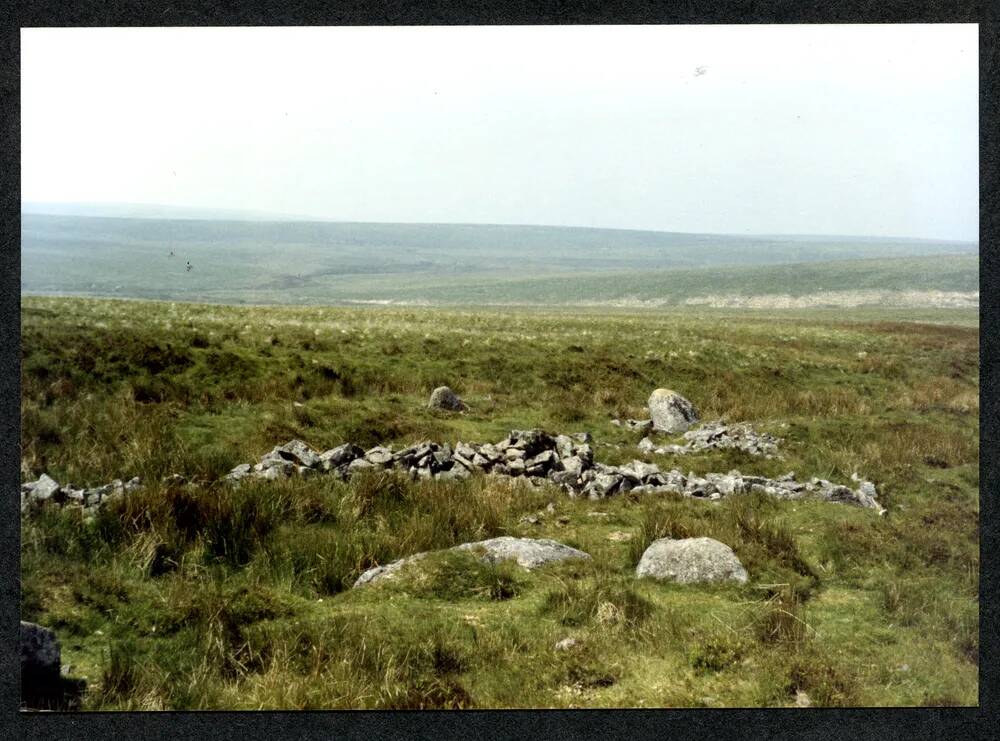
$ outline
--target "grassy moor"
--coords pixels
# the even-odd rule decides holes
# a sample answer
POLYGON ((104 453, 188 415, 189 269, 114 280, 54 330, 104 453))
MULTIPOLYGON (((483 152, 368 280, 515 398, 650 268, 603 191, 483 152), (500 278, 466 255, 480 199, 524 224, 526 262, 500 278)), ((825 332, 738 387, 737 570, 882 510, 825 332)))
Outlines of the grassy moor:
MULTIPOLYGON (((868 308, 759 310, 712 308, 473 308, 229 306, 161 301, 25 296, 22 300, 22 481, 49 475, 62 485, 87 488, 139 476, 143 485, 87 514, 84 507, 31 506, 21 520, 21 618, 54 629, 60 640, 64 673, 85 683, 74 702, 83 710, 974 705, 978 703, 979 619, 979 351, 977 310, 868 308), (330 475, 221 481, 233 469, 294 438, 321 452, 346 443, 397 450, 422 441, 487 443, 533 427, 553 434, 590 432, 594 460, 617 467, 635 459, 695 475, 739 469, 744 475, 872 481, 885 512, 810 498, 781 499, 754 492, 715 499, 627 490, 603 499, 573 497, 551 481, 477 473, 456 481, 367 466, 346 480, 330 475), (662 455, 637 447, 648 433, 611 420, 646 419, 649 394, 660 386, 675 390, 695 404, 702 420, 744 421, 782 441, 773 458, 725 448, 662 455), (635 578, 636 564, 655 539, 704 537, 727 544, 748 572, 747 582, 675 583, 635 578), (452 546, 502 536, 551 539, 591 555, 527 570, 510 561, 486 562, 452 546), (430 550, 409 576, 351 588, 365 570, 430 550), (455 389, 467 408, 452 412, 428 408, 429 393, 443 384, 455 389)), ((679 434, 660 433, 656 445, 684 442, 679 434)))

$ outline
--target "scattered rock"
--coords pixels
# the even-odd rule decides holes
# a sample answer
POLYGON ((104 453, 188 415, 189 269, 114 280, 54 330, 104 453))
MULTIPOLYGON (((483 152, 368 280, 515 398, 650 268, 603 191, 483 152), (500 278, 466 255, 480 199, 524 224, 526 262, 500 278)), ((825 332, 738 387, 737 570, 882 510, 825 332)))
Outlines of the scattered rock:
POLYGON ((653 429, 670 433, 682 432, 688 429, 690 425, 698 421, 697 412, 691 402, 675 392, 670 390, 660 388, 653 391, 648 401, 648 406, 653 429))
POLYGON ((224 478, 224 480, 235 481, 239 481, 246 478, 252 474, 252 466, 249 464, 239 464, 230 471, 224 478))
POLYGON ((396 577, 403 568, 430 555, 431 552, 422 552, 390 563, 385 565, 371 568, 361 574, 352 587, 358 587, 396 577))
POLYGON ((580 641, 571 637, 567 637, 557 642, 554 646, 554 650, 559 651, 568 651, 580 645, 580 641))
POLYGON ((707 422, 695 429, 685 432, 683 436, 687 442, 685 446, 688 452, 698 452, 711 449, 738 449, 756 456, 772 456, 776 454, 780 439, 766 433, 759 433, 746 423, 726 424, 718 421, 707 422))
POLYGON ((746 571, 730 547, 716 540, 705 537, 677 539, 665 538, 654 541, 643 554, 635 572, 637 577, 648 577, 663 581, 673 581, 684 584, 730 580, 746 582, 748 577, 746 571))
POLYGON ((606 536, 608 541, 617 542, 625 542, 630 540, 633 538, 633 534, 628 532, 618 531, 613 531, 606 536))
POLYGON ((648 436, 638 443, 638 449, 645 454, 680 455, 718 449, 737 449, 755 456, 771 458, 777 455, 781 439, 766 433, 757 432, 752 426, 746 423, 725 424, 718 420, 705 423, 684 433, 685 445, 672 444, 658 447, 648 436))
POLYGON ((436 387, 431 394, 428 404, 430 408, 440 409, 450 411, 461 411, 467 408, 459 396, 447 386, 436 387))
POLYGON ((139 477, 134 477, 127 482, 116 479, 108 484, 90 489, 77 489, 68 484, 61 486, 44 472, 37 481, 22 483, 21 488, 21 512, 26 513, 43 506, 70 506, 83 508, 85 515, 93 515, 102 504, 139 490, 142 486, 139 477))
POLYGON ((860 488, 855 491, 846 486, 834 484, 828 481, 820 479, 811 479, 809 484, 818 488, 818 497, 829 502, 846 504, 868 508, 875 509, 881 517, 886 511, 869 492, 874 492, 874 485, 869 482, 863 482, 860 488))

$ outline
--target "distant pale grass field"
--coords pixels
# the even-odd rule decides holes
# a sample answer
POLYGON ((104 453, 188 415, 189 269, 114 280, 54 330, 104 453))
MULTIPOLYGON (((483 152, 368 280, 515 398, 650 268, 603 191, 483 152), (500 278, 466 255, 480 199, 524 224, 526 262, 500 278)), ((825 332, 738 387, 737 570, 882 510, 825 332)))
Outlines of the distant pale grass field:
POLYGON ((80 486, 140 475, 148 487, 86 526, 71 513, 47 513, 22 519, 22 617, 55 628, 72 675, 88 677, 84 709, 694 706, 792 705, 805 694, 813 705, 966 705, 978 703, 978 329, 970 312, 922 312, 919 324, 894 311, 751 313, 708 311, 626 313, 403 309, 266 308, 26 297, 22 299, 22 478, 45 473, 80 486), (888 516, 837 505, 743 497, 717 504, 665 497, 574 502, 555 489, 477 478, 465 482, 415 483, 384 473, 343 484, 323 477, 229 489, 213 483, 221 474, 296 436, 321 450, 349 440, 358 444, 499 440, 513 427, 594 433, 597 459, 616 464, 638 456, 638 435, 608 424, 611 417, 644 417, 648 393, 663 385, 693 400, 703 417, 747 421, 784 439, 782 460, 758 460, 733 451, 654 460, 664 468, 847 479, 856 472, 876 482, 888 516), (514 566, 487 568, 459 558, 430 559, 420 575, 404 583, 349 591, 361 570, 402 556, 502 534, 553 538, 592 553, 594 562, 525 572, 514 566), (634 581, 631 574, 644 546, 657 537, 714 536, 732 546, 752 576, 747 586, 684 587, 634 581), (451 385, 471 407, 455 417, 424 408, 431 388, 451 385), (157 483, 173 472, 202 482, 193 488, 157 483), (581 642, 574 651, 556 652, 553 644, 570 635, 581 642), (614 530, 632 534, 629 541, 608 540, 614 530), (541 509, 540 525, 520 519, 541 509))

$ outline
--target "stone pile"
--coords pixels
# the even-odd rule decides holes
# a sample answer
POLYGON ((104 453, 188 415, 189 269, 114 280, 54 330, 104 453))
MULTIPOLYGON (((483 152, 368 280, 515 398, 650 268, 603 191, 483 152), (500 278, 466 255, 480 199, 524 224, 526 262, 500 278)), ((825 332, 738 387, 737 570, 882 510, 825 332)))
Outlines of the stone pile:
POLYGON ((141 482, 138 476, 124 482, 118 478, 109 483, 95 488, 75 488, 68 484, 62 485, 47 475, 43 473, 38 480, 21 484, 21 513, 44 506, 74 506, 81 507, 86 515, 94 515, 102 504, 116 499, 141 488, 141 482))
MULTIPOLYGON (((638 460, 616 467, 595 461, 590 433, 550 435, 539 429, 511 431, 507 437, 496 443, 479 444, 459 442, 453 446, 426 441, 397 450, 381 445, 365 450, 349 442, 320 453, 298 439, 276 447, 255 464, 239 464, 222 479, 233 484, 246 479, 280 480, 293 476, 332 474, 345 481, 358 471, 394 469, 417 479, 449 480, 467 478, 475 473, 525 478, 539 485, 548 479, 568 492, 570 496, 596 500, 628 492, 635 494, 675 493, 684 496, 716 500, 735 494, 758 492, 781 499, 797 499, 812 495, 824 500, 874 509, 883 514, 873 483, 854 477, 855 489, 820 479, 799 483, 791 473, 777 479, 742 474, 735 470, 725 474, 709 473, 701 476, 676 470, 662 471, 657 465, 638 460)), ((141 488, 138 476, 124 483, 120 479, 93 489, 74 489, 43 474, 37 481, 21 484, 21 512, 48 505, 81 507, 86 515, 93 515, 102 504, 141 488)))
POLYGON ((540 430, 512 430, 506 439, 494 444, 475 444, 459 442, 454 446, 426 441, 395 451, 388 447, 378 446, 365 450, 349 443, 321 453, 314 452, 303 442, 295 440, 273 449, 256 464, 241 464, 224 477, 232 482, 250 478, 280 479, 296 474, 309 475, 322 472, 333 473, 345 480, 358 471, 368 469, 396 469, 404 471, 416 479, 443 479, 466 478, 476 471, 510 476, 545 477, 551 472, 568 470, 581 472, 593 463, 590 433, 551 436, 540 430))
POLYGON ((396 451, 384 446, 376 446, 366 451, 349 443, 318 454, 301 441, 295 440, 273 449, 255 465, 243 464, 233 469, 224 479, 234 482, 249 478, 280 479, 295 475, 312 475, 327 472, 346 480, 358 471, 395 469, 406 473, 413 478, 442 480, 466 478, 476 473, 525 478, 538 483, 549 480, 567 491, 571 497, 600 499, 631 491, 636 494, 676 493, 684 496, 717 500, 731 495, 758 492, 781 499, 799 499, 807 496, 884 511, 877 502, 874 484, 858 479, 856 489, 817 479, 799 483, 791 473, 777 479, 742 474, 735 470, 725 474, 685 475, 678 470, 662 471, 657 465, 638 460, 619 466, 611 466, 595 461, 589 433, 552 436, 539 429, 511 431, 507 437, 494 444, 456 443, 454 447, 426 441, 396 451))
POLYGON ((638 445, 640 451, 648 453, 679 455, 717 449, 734 449, 741 450, 755 456, 763 456, 770 459, 777 455, 781 439, 767 433, 756 432, 751 425, 744 423, 725 424, 720 419, 712 422, 707 422, 694 429, 684 432, 683 437, 687 442, 683 445, 674 445, 658 446, 648 437, 643 438, 638 445))

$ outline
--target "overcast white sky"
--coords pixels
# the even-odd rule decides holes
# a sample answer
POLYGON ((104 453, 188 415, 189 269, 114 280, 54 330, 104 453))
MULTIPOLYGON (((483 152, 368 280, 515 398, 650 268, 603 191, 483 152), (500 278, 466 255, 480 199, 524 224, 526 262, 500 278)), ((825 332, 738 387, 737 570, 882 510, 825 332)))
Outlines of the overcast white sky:
POLYGON ((261 210, 358 221, 463 222, 573 225, 704 232, 849 234, 978 239, 978 31, 976 25, 860 26, 62 29, 22 29, 22 200, 117 202, 261 210))

